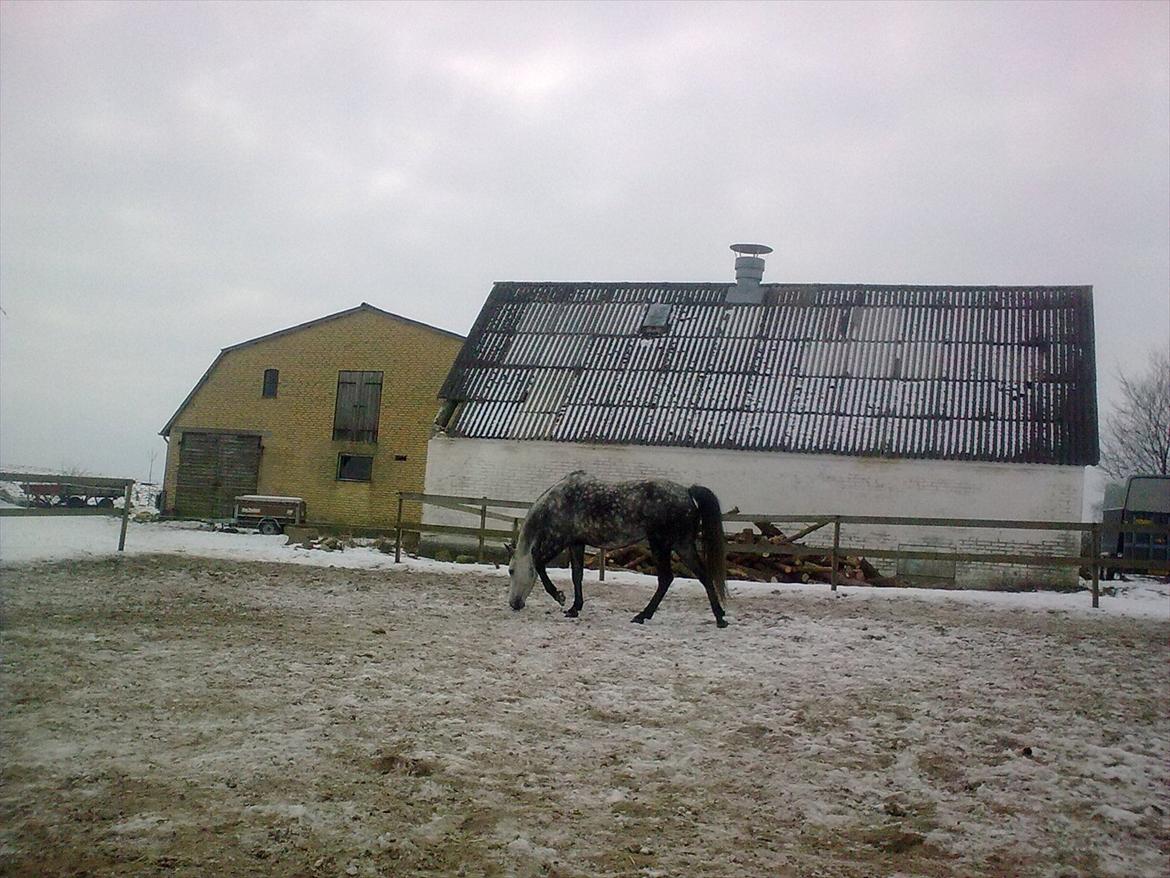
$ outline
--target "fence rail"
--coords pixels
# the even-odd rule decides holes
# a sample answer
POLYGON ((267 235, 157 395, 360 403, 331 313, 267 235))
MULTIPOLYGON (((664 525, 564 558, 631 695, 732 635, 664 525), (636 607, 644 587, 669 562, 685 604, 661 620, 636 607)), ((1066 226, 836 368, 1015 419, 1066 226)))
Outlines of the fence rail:
POLYGON ((67 506, 23 507, 8 509, 0 509, 0 516, 15 517, 27 516, 94 515, 120 516, 122 520, 119 537, 118 552, 124 551, 132 500, 132 491, 136 480, 130 479, 90 476, 70 476, 66 475, 0 471, 0 482, 13 482, 24 486, 33 485, 56 485, 70 493, 76 493, 79 488, 82 494, 91 493, 83 489, 93 488, 107 490, 122 489, 124 502, 121 511, 115 507, 71 507, 67 506))
MULTIPOLYGON (((735 512, 722 516, 726 523, 813 523, 801 532, 802 536, 832 524, 832 546, 808 546, 793 542, 779 546, 771 544, 737 544, 733 551, 740 554, 773 554, 780 548, 787 555, 829 555, 831 570, 831 590, 837 590, 840 560, 845 557, 865 556, 878 558, 1086 568, 1090 570, 1092 606, 1099 607, 1100 575, 1103 569, 1159 570, 1167 568, 1168 561, 1115 558, 1101 556, 1101 523, 1006 519, 978 519, 860 515, 745 513, 735 512), (962 528, 1086 533, 1090 535, 1091 555, 1081 555, 1000 552, 934 551, 920 548, 904 549, 846 545, 841 544, 841 525, 869 525, 962 528)), ((395 560, 400 563, 403 533, 453 534, 478 537, 478 559, 482 564, 487 539, 516 539, 521 518, 491 509, 509 509, 524 513, 531 506, 530 502, 489 498, 401 492, 399 497, 395 560), (479 527, 403 522, 403 505, 406 500, 479 516, 479 527), (511 530, 486 527, 489 520, 511 522, 511 530)), ((1125 525, 1124 530, 1139 533, 1162 534, 1170 538, 1170 525, 1125 525)), ((605 574, 605 548, 599 548, 601 579, 605 574)))

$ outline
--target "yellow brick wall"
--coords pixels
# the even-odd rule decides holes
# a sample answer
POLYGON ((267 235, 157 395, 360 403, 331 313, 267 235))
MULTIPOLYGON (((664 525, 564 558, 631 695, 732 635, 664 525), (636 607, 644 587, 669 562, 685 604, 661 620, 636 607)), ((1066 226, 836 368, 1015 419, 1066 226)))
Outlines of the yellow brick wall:
MULTIPOLYGON (((225 352, 171 426, 165 480, 168 507, 173 503, 181 437, 184 430, 258 431, 263 435, 257 493, 300 496, 306 500, 310 522, 365 527, 393 527, 397 512, 397 491, 423 491, 427 442, 438 405, 437 394, 461 346, 459 338, 375 312, 360 311, 225 352), (383 380, 378 440, 375 444, 333 441, 332 434, 339 371, 382 371, 383 380), (337 481, 338 454, 344 452, 374 457, 371 482, 337 481), (263 375, 271 367, 280 370, 277 397, 262 398, 263 375), (395 455, 406 455, 406 461, 395 461, 395 455)), ((417 520, 418 508, 408 507, 406 518, 417 520)))

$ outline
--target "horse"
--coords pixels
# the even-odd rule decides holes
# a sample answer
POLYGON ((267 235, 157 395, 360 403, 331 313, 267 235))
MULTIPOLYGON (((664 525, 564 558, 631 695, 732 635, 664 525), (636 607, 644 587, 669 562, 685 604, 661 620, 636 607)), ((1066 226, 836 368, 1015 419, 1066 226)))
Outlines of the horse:
POLYGON ((549 579, 546 565, 567 548, 569 552, 575 600, 563 615, 576 618, 583 607, 582 583, 585 545, 612 549, 647 539, 657 568, 658 588, 648 604, 630 621, 641 624, 652 618, 673 580, 672 549, 704 586, 718 627, 727 627, 722 601, 726 601, 726 543, 719 500, 711 490, 698 484, 688 487, 662 479, 605 484, 582 471, 573 472, 547 490, 531 507, 521 528, 509 568, 510 584, 509 603, 513 610, 522 610, 538 576, 548 594, 563 607, 567 598, 549 579))

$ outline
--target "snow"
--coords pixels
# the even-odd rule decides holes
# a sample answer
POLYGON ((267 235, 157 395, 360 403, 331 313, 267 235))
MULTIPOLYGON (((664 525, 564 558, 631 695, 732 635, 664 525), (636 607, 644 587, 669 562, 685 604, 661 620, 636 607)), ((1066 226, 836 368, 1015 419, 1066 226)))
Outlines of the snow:
MULTIPOLYGON (((331 552, 289 544, 284 535, 267 536, 248 532, 235 533, 213 530, 202 524, 189 522, 130 522, 124 553, 133 556, 164 554, 233 561, 275 562, 352 569, 395 568, 394 558, 366 545, 331 552)), ((1127 582, 1107 584, 1116 594, 1102 593, 1098 610, 1092 608, 1089 592, 1001 592, 995 591, 873 588, 866 586, 839 586, 839 595, 867 601, 930 601, 956 605, 965 604, 1008 611, 1057 612, 1170 620, 1170 584, 1145 576, 1127 582)), ((24 564, 116 556, 121 519, 113 517, 4 517, 0 518, 0 564, 24 564)), ((464 565, 404 555, 400 567, 435 572, 484 574, 506 578, 507 570, 493 565, 464 565)), ((730 583, 731 594, 759 591, 780 595, 829 588, 822 585, 730 583)), ((652 579, 635 573, 609 571, 606 581, 644 585, 652 579)), ((679 580, 674 589, 699 588, 692 580, 679 580)))
POLYGON ((367 546, 331 552, 289 546, 286 539, 175 523, 131 523, 125 561, 114 564, 120 519, 99 517, 0 517, 0 582, 3 586, 6 708, 0 719, 11 783, 0 786, 0 855, 29 873, 111 874, 126 861, 158 874, 443 874, 597 876, 895 875, 976 878, 1011 875, 1161 877, 1170 833, 1170 717, 1164 695, 1168 588, 1149 579, 1130 583, 1094 611, 1087 595, 936 591, 734 583, 730 630, 715 629, 701 588, 681 580, 650 625, 628 624, 653 589, 649 577, 610 572, 606 589, 589 573, 585 614, 571 621, 541 593, 520 614, 507 609, 505 569, 389 556, 367 546))

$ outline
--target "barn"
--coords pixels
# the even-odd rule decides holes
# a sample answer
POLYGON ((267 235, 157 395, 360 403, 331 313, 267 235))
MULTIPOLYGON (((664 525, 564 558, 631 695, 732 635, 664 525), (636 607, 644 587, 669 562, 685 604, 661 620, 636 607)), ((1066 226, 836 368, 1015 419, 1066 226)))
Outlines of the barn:
POLYGON ((422 490, 428 438, 438 392, 464 337, 364 304, 223 349, 160 432, 167 441, 164 511, 181 517, 226 518, 232 515, 234 497, 245 493, 301 497, 306 501, 309 522, 375 528, 394 525, 398 492, 422 490))
MULTIPOLYGON (((527 500, 575 468, 609 479, 662 477, 712 486, 727 507, 754 512, 1080 521, 1085 467, 1098 461, 1092 289, 1086 286, 939 286, 762 283, 764 245, 736 245, 736 281, 720 283, 496 283, 440 392, 443 403, 427 457, 427 493, 527 500)), ((964 546, 973 551, 1020 547, 1062 551, 1077 548, 1073 534, 873 526, 852 536, 896 548, 964 546)), ((965 584, 999 585, 1026 579, 1065 579, 1076 575, 1069 570, 908 564, 897 573, 965 584)), ((449 521, 452 513, 428 506, 425 521, 449 521)))

